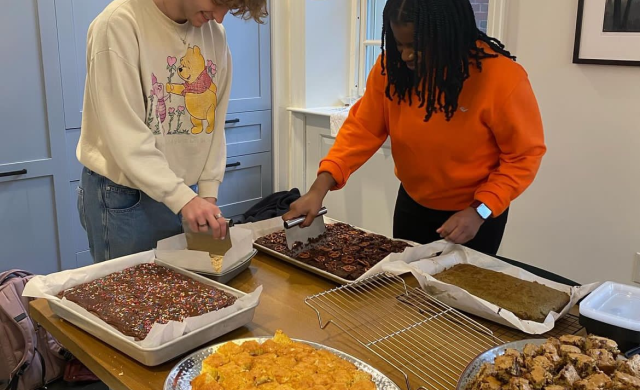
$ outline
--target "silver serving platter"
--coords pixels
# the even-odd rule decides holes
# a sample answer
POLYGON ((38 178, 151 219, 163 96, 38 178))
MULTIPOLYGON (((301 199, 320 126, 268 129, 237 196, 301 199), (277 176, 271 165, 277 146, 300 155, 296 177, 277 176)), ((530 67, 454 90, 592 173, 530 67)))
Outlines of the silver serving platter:
MULTIPOLYGON (((202 362, 215 351, 227 342, 222 342, 195 352, 182 360, 172 369, 165 381, 164 390, 191 390, 191 381, 200 374, 202 366, 202 362)), ((400 390, 400 388, 390 379, 379 371, 368 364, 350 355, 330 347, 320 344, 303 340, 293 339, 293 341, 307 344, 317 349, 321 349, 326 350, 347 361, 351 362, 360 370, 370 374, 378 390, 400 390)), ((259 343, 272 339, 272 337, 258 337, 254 338, 246 338, 233 340, 233 342, 239 345, 247 341, 256 341, 259 343)))
POLYGON ((514 349, 522 352, 526 344, 543 345, 548 339, 527 339, 508 343, 495 347, 479 355, 468 365, 458 381, 457 390, 467 390, 467 387, 472 384, 473 381, 484 363, 494 363, 495 358, 496 358, 504 353, 506 349, 514 349))

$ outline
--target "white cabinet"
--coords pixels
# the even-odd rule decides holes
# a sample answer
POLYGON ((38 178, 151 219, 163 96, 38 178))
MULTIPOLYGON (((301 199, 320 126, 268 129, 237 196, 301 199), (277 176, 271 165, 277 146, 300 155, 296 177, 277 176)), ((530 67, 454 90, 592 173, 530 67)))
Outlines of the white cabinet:
MULTIPOLYGON (((338 191, 332 191, 327 195, 324 205, 328 210, 328 216, 388 236, 392 236, 393 213, 400 182, 395 176, 393 159, 388 141, 357 171, 352 175, 344 188, 338 191)), ((327 154, 335 141, 329 129, 329 117, 314 115, 307 115, 305 131, 306 146, 305 151, 305 169, 306 187, 308 190, 315 179, 319 163, 327 154)))

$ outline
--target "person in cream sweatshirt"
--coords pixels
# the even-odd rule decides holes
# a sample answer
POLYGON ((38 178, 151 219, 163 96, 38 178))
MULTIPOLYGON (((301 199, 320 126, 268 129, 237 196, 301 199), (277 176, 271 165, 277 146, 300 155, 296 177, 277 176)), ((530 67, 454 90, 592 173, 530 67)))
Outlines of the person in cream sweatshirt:
POLYGON ((182 232, 182 219, 195 231, 213 231, 214 239, 226 236, 226 221, 216 203, 225 170, 226 152, 224 125, 231 90, 232 63, 225 30, 221 23, 227 13, 261 22, 266 15, 266 0, 114 0, 90 25, 87 40, 87 70, 80 141, 77 147, 77 157, 84 166, 78 200, 81 222, 87 233, 93 259, 97 262, 151 249, 159 240, 182 232))

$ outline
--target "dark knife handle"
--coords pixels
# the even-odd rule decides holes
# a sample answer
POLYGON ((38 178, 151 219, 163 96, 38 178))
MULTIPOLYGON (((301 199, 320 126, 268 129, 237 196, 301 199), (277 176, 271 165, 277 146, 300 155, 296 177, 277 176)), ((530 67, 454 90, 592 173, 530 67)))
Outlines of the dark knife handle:
MULTIPOLYGON (((284 222, 284 225, 285 229, 289 229, 296 226, 300 225, 306 218, 306 216, 301 216, 284 222)), ((324 215, 328 213, 326 207, 322 207, 318 213, 316 217, 316 218, 324 215)))

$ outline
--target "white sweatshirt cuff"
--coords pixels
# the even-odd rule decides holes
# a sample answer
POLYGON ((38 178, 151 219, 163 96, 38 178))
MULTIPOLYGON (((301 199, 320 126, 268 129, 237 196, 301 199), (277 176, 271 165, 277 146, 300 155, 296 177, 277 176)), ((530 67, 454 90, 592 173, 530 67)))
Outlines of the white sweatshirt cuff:
POLYGON ((220 181, 210 180, 205 181, 200 181, 198 184, 198 188, 199 196, 203 198, 218 198, 218 190, 221 183, 220 181))
POLYGON ((174 191, 168 194, 164 197, 163 203, 169 207, 177 215, 187 203, 198 195, 188 186, 184 184, 180 184, 174 191))

